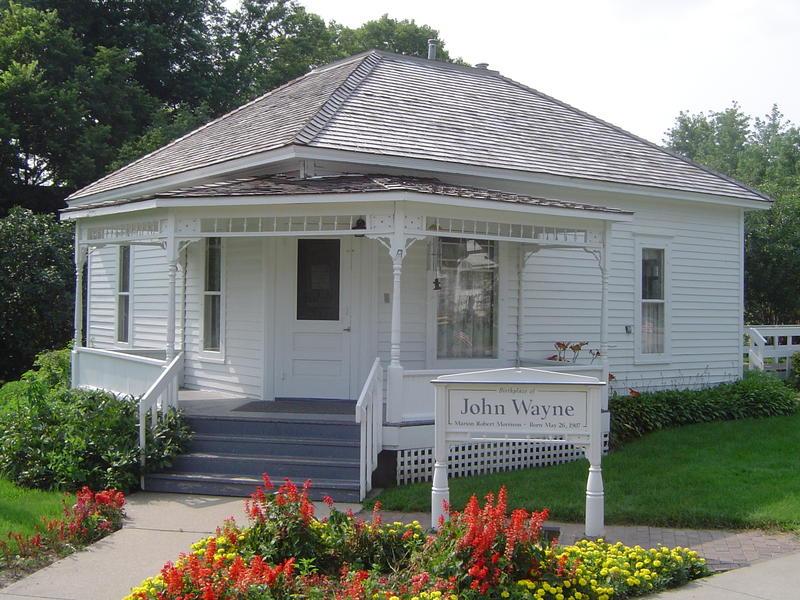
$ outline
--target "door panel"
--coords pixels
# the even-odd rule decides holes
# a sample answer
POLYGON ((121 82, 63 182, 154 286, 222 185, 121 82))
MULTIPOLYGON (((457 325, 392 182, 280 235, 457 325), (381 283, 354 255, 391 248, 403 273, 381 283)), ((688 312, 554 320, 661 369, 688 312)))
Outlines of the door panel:
POLYGON ((276 373, 276 397, 284 397, 346 399, 351 397, 350 358, 351 352, 349 294, 351 287, 351 239, 316 239, 285 239, 279 241, 277 305, 277 333, 275 341, 276 373))

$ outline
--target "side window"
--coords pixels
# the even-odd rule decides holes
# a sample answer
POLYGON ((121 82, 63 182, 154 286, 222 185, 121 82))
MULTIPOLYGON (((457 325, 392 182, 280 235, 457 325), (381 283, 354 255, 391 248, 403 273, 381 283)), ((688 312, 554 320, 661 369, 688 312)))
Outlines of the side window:
POLYGON ((669 360, 670 345, 669 341, 670 325, 669 272, 669 243, 640 239, 637 243, 637 280, 636 335, 636 358, 638 362, 665 362, 669 360))
POLYGON ((132 257, 130 245, 123 245, 119 247, 118 261, 117 294, 117 311, 116 338, 118 342, 129 343, 130 339, 131 303, 131 263, 132 257))
POLYGON ((206 238, 203 304, 203 351, 221 352, 222 333, 222 250, 221 237, 206 238))

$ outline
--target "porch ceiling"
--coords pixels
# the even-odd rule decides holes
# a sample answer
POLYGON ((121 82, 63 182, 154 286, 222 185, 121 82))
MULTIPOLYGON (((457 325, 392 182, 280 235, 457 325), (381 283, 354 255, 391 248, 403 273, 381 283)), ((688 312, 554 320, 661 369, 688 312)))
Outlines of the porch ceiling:
POLYGON ((408 192, 434 196, 454 197, 467 199, 561 210, 565 210, 587 218, 619 218, 623 221, 631 212, 613 208, 531 196, 468 186, 444 183, 436 179, 408 176, 355 174, 351 175, 323 176, 302 179, 283 176, 251 177, 211 183, 161 193, 149 196, 76 206, 61 211, 66 214, 92 209, 112 207, 160 199, 207 199, 210 206, 215 199, 229 198, 319 195, 346 195, 387 192, 408 192))

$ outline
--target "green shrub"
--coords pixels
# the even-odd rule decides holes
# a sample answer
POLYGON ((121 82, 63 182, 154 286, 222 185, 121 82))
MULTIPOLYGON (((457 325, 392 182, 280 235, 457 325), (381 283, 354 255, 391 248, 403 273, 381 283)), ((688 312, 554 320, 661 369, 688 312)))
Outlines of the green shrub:
POLYGON ((58 350, 51 350, 42 352, 37 355, 33 363, 34 369, 30 370, 23 374, 22 379, 26 381, 36 381, 41 383, 50 388, 68 388, 71 384, 71 347, 58 350))
POLYGON ((650 432, 670 427, 705 422, 792 414, 798 410, 797 393, 775 377, 759 372, 750 372, 741 380, 701 390, 671 390, 639 393, 632 395, 611 397, 609 404, 611 423, 611 444, 615 447, 650 432))
MULTIPOLYGON (((96 490, 111 487, 129 491, 137 485, 140 474, 138 443, 138 404, 134 399, 117 397, 106 392, 78 390, 61 387, 49 388, 42 380, 48 380, 59 369, 47 370, 40 368, 41 380, 32 376, 16 392, 14 410, 0 411, 0 474, 20 485, 44 489, 76 490, 85 485, 96 490)), ((154 432, 148 430, 147 449, 147 470, 156 470, 169 464, 171 458, 182 451, 190 433, 178 411, 170 410, 159 421, 154 432)))
POLYGON ((791 360, 790 372, 791 382, 798 389, 800 389, 800 351, 793 354, 790 360, 791 360))
POLYGON ((42 352, 35 357, 34 368, 24 373, 20 380, 8 382, 0 387, 0 415, 6 412, 16 412, 20 402, 24 400, 31 382, 38 382, 51 389, 65 389, 70 387, 71 381, 71 348, 67 348, 42 352))

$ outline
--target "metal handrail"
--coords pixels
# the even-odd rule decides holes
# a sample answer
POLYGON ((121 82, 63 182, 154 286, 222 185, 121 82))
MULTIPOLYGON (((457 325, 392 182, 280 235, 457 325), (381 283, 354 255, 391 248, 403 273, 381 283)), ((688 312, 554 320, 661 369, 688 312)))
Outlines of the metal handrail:
POLYGON ((377 466, 378 455, 382 448, 383 400, 383 372, 379 358, 376 358, 369 372, 356 404, 355 417, 356 423, 360 425, 360 499, 362 500, 371 489, 371 474, 377 466))

